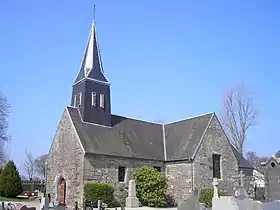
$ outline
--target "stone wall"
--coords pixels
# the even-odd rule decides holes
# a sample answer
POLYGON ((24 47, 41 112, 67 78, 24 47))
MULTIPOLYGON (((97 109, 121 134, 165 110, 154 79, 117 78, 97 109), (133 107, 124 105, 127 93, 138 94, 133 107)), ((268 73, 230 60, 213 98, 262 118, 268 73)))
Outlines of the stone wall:
POLYGON ((119 203, 124 203, 127 195, 127 191, 126 188, 133 172, 138 168, 146 166, 161 167, 161 170, 164 171, 164 163, 160 161, 140 160, 141 159, 123 158, 110 156, 96 155, 87 155, 84 164, 84 178, 85 182, 98 182, 107 183, 113 185, 115 189, 115 197, 119 203), (124 182, 118 182, 118 170, 119 166, 125 167, 126 173, 124 182))
POLYGON ((265 165, 265 169, 266 191, 265 196, 268 201, 276 200, 280 200, 280 164, 272 158, 268 161, 268 162, 266 166, 265 165), (272 164, 273 163, 275 164, 272 164))
POLYGON ((65 108, 62 118, 60 122, 52 144, 47 158, 46 177, 46 193, 50 193, 52 202, 58 203, 58 198, 57 194, 58 190, 58 183, 61 176, 66 180, 66 206, 74 206, 74 202, 77 200, 80 206, 82 204, 83 196, 83 175, 82 177, 83 169, 83 160, 84 154, 74 129, 70 118, 67 110, 65 108))
POLYGON ((166 163, 166 176, 168 180, 168 194, 174 199, 176 203, 180 202, 181 200, 185 200, 190 194, 192 192, 193 182, 193 176, 192 163, 184 162, 180 162, 176 163, 166 163))
POLYGON ((194 160, 194 188, 198 189, 207 188, 212 188, 213 172, 212 154, 221 154, 221 179, 217 181, 219 181, 219 189, 223 190, 228 194, 232 194, 234 193, 233 189, 236 182, 233 178, 233 176, 238 174, 238 163, 236 159, 228 141, 216 116, 214 116, 206 132, 203 140, 201 145, 198 150, 194 160))

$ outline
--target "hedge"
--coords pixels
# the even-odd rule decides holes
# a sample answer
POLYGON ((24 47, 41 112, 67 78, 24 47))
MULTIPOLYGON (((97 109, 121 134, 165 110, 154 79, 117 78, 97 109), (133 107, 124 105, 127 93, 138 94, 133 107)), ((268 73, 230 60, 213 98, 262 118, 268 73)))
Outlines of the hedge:
POLYGON ((156 207, 162 207, 166 204, 166 200, 167 180, 165 176, 152 167, 145 167, 137 169, 132 175, 133 180, 134 179, 136 183, 136 187, 137 195, 140 201, 143 206, 156 207))
POLYGON ((84 187, 84 198, 86 203, 90 202, 96 204, 98 203, 98 200, 100 200, 105 203, 109 206, 111 206, 114 201, 114 199, 113 192, 114 194, 114 189, 111 185, 103 183, 86 183, 84 187))
MULTIPOLYGON (((212 208, 212 200, 214 193, 214 192, 213 188, 204 188, 206 189, 201 189, 200 192, 199 197, 199 201, 200 203, 204 203, 207 207, 208 208, 212 208)), ((220 191, 218 191, 218 195, 221 196, 225 196, 226 194, 220 191)))

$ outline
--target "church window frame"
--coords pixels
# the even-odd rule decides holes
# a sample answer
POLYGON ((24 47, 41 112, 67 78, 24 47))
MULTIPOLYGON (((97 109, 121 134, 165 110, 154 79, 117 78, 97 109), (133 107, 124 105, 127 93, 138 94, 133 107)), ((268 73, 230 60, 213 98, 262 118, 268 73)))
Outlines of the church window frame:
POLYGON ((119 166, 118 169, 118 182, 124 182, 125 180, 125 174, 126 168, 123 166, 119 166))
POLYGON ((77 95, 74 95, 74 101, 73 104, 75 108, 77 105, 77 95))
POLYGON ((105 94, 101 93, 100 96, 100 106, 103 110, 105 107, 105 94))
POLYGON ((153 168, 159 172, 161 172, 161 167, 159 166, 154 166, 153 168))
POLYGON ((96 104, 97 100, 97 96, 96 92, 92 92, 92 106, 95 107, 96 107, 96 106, 97 102, 96 104))
POLYGON ((213 155, 212 153, 212 157, 213 171, 213 178, 216 178, 221 180, 222 178, 221 162, 221 155, 219 154, 214 153, 213 155))

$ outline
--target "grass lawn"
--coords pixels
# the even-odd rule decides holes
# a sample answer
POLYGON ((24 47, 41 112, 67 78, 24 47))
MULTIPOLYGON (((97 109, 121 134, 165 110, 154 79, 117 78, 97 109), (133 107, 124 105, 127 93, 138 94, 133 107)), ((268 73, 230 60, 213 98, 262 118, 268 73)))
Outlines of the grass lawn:
POLYGON ((12 198, 0 197, 0 202, 4 201, 7 202, 11 201, 12 202, 27 202, 30 200, 27 198, 18 197, 16 198, 12 198))

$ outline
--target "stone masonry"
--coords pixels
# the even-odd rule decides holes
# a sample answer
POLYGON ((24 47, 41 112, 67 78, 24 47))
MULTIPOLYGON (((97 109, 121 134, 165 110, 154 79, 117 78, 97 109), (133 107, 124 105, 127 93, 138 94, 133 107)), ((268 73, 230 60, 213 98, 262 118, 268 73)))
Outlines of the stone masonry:
POLYGON ((211 184, 213 179, 212 158, 212 154, 216 153, 221 155, 221 173, 222 177, 219 181, 221 189, 225 191, 229 194, 233 194, 233 186, 235 181, 232 177, 238 173, 238 164, 225 135, 216 117, 214 116, 193 161, 184 161, 170 162, 146 160, 133 158, 125 158, 106 155, 90 154, 85 154, 77 135, 67 110, 65 110, 61 120, 47 160, 47 193, 51 193, 52 202, 58 202, 58 183, 59 177, 63 177, 66 181, 66 202, 67 206, 74 206, 74 202, 78 201, 80 208, 83 204, 83 188, 85 183, 90 182, 98 182, 107 183, 113 185, 115 189, 115 197, 119 203, 124 204, 127 196, 127 191, 128 183, 131 178, 131 175, 135 169, 145 166, 160 167, 162 172, 166 174, 168 181, 168 193, 176 202, 186 199, 194 189, 211 188, 211 184), (118 170, 119 166, 125 167, 126 173, 124 182, 118 182, 118 170))
POLYGON ((125 158, 115 157, 111 156, 97 155, 86 155, 84 166, 84 179, 85 183, 88 182, 99 182, 111 184, 115 189, 114 195, 116 199, 119 203, 123 204, 125 203, 125 199, 129 193, 127 191, 128 183, 131 178, 132 173, 138 168, 145 166, 157 167, 161 167, 161 170, 164 171, 164 161, 153 161, 137 159, 125 158), (118 182, 118 169, 119 165, 126 168, 126 174, 130 175, 126 176, 124 182, 118 182))
POLYGON ((199 189, 212 187, 213 174, 212 161, 212 155, 213 153, 221 155, 221 179, 217 181, 219 181, 219 189, 223 190, 228 194, 233 194, 233 188, 235 181, 232 177, 238 173, 238 163, 232 151, 229 143, 226 136, 223 131, 219 122, 216 115, 212 120, 206 132, 203 140, 201 145, 198 150, 194 162, 194 188, 199 189))
POLYGON ((58 203, 58 186, 59 178, 62 177, 66 180, 66 204, 69 206, 74 206, 75 201, 78 201, 78 204, 81 205, 83 200, 83 167, 84 155, 83 150, 80 144, 74 129, 71 123, 71 120, 66 109, 63 114, 62 118, 59 124, 52 146, 47 159, 46 176, 47 181, 46 186, 46 192, 51 194, 51 202, 58 203))
POLYGON ((193 187, 193 169, 192 171, 193 164, 186 161, 185 162, 173 163, 167 163, 166 166, 166 174, 168 181, 168 193, 176 202, 181 200, 185 200, 189 196, 192 191, 193 187))
POLYGON ((177 163, 166 163, 166 175, 168 179, 169 183, 168 190, 169 194, 176 200, 174 201, 185 200, 189 196, 193 189, 211 188, 212 186, 213 175, 212 160, 212 154, 216 153, 221 155, 221 173, 223 179, 219 180, 220 185, 220 189, 224 191, 228 194, 233 194, 233 187, 236 181, 232 177, 238 173, 238 164, 236 159, 230 147, 230 145, 216 117, 214 117, 211 122, 202 142, 202 143, 198 150, 197 154, 193 163, 185 161, 186 162, 181 161, 177 163))

